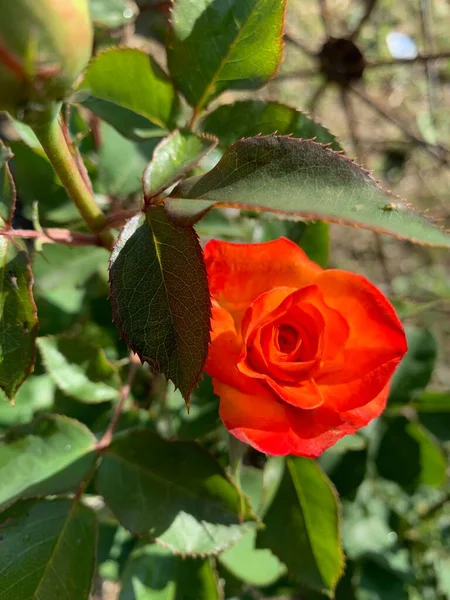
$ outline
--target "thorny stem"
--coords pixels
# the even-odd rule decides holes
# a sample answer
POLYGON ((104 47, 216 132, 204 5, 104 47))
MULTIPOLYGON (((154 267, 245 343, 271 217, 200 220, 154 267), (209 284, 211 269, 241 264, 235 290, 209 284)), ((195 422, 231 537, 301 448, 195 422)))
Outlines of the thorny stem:
POLYGON ((130 393, 131 389, 138 367, 141 363, 137 355, 133 353, 130 353, 130 364, 126 383, 122 387, 119 392, 119 400, 116 405, 112 418, 102 438, 97 445, 97 450, 101 451, 110 445, 112 438, 117 426, 126 401, 130 393))
POLYGON ((74 203, 86 223, 93 232, 98 234, 102 243, 106 248, 111 249, 114 243, 114 237, 110 232, 102 231, 106 225, 106 220, 103 213, 96 203, 92 193, 87 186, 80 172, 76 161, 70 150, 58 119, 54 119, 49 123, 35 127, 34 131, 57 174, 71 199, 74 203))
POLYGON ((99 236, 85 233, 72 231, 68 229, 52 228, 47 228, 40 231, 35 230, 13 229, 9 229, 0 231, 0 236, 11 237, 17 237, 27 239, 38 239, 44 243, 60 244, 70 246, 90 246, 88 245, 103 246, 102 242, 99 236))

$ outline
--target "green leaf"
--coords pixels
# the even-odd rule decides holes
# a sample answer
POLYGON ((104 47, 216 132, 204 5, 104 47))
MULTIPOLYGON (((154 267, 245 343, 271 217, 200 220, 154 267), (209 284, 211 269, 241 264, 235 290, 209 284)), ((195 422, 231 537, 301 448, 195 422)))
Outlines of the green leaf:
POLYGON ((178 181, 218 144, 214 137, 199 136, 192 133, 176 131, 160 143, 155 150, 153 157, 145 171, 143 178, 144 196, 148 200, 156 196, 178 181))
POLYGON ((119 600, 219 600, 218 583, 210 561, 206 559, 182 558, 178 556, 174 556, 167 550, 154 545, 144 544, 132 554, 124 572, 122 589, 119 600))
POLYGON ((59 333, 72 325, 81 311, 86 292, 86 285, 89 279, 96 273, 104 273, 105 278, 107 273, 108 255, 104 248, 92 247, 81 247, 73 248, 57 245, 45 245, 43 251, 35 255, 33 266, 33 271, 35 278, 34 292, 40 321, 40 333, 59 333))
POLYGON ((29 263, 28 255, 23 244, 15 239, 0 236, 0 281, 1 285, 0 298, 0 387, 9 399, 13 399, 20 386, 33 369, 36 351, 36 340, 38 324, 35 304, 32 293, 33 277, 29 263))
POLYGON ((35 503, 23 502, 17 504, 1 515, 1 543, 2 551, 0 555, 0 600, 89 600, 94 573, 97 525, 94 513, 84 505, 67 500, 41 501, 35 503))
POLYGON ((317 142, 329 143, 334 150, 342 149, 335 136, 324 127, 303 113, 291 107, 280 103, 261 100, 244 100, 220 106, 206 116, 200 124, 200 128, 203 132, 212 134, 218 137, 222 146, 228 146, 242 138, 260 135, 269 135, 276 132, 280 135, 292 135, 297 138, 309 139, 315 138, 317 142))
POLYGON ((162 545, 174 552, 189 555, 204 555, 219 552, 237 541, 247 528, 240 523, 251 515, 247 504, 242 505, 241 495, 228 478, 220 465, 199 445, 189 442, 168 442, 149 430, 135 430, 118 435, 105 452, 97 474, 96 487, 123 526, 137 534, 148 533, 162 545))
POLYGON ((340 543, 340 511, 336 494, 331 484, 315 462, 302 458, 288 458, 284 475, 275 497, 264 518, 266 528, 258 533, 257 546, 261 548, 269 548, 287 567, 290 575, 306 588, 325 593, 331 596, 343 571, 343 555, 340 543))
POLYGON ((53 415, 38 418, 29 425, 10 430, 0 441, 0 508, 9 505, 17 499, 54 494, 71 490, 76 487, 87 474, 95 459, 95 439, 92 433, 82 424, 62 416, 53 415))
POLYGON ((282 33, 286 0, 203 0, 195 2, 188 0, 175 0, 171 22, 172 26, 168 48, 168 65, 177 87, 184 95, 191 106, 199 113, 207 103, 227 89, 257 88, 261 86, 273 76, 279 66, 282 55, 282 33))
POLYGON ((174 117, 178 107, 178 101, 175 91, 169 78, 154 60, 142 50, 134 48, 109 48, 92 60, 79 87, 79 92, 86 92, 91 97, 110 102, 146 118, 159 127, 170 130, 174 123, 174 117))
POLYGON ((394 481, 408 491, 412 491, 420 484, 424 484, 439 487, 445 481, 446 467, 445 457, 436 442, 426 429, 419 424, 410 422, 404 417, 397 417, 390 423, 380 442, 376 459, 376 464, 379 475, 387 479, 394 481), (391 459, 395 455, 395 460, 391 459))
POLYGON ((16 200, 16 192, 14 182, 7 162, 13 157, 12 153, 10 149, 4 145, 0 139, 0 227, 4 228, 6 224, 11 225, 12 219, 14 215, 16 200))
POLYGON ((22 385, 18 392, 12 405, 0 397, 0 430, 8 427, 25 424, 30 422, 37 411, 43 411, 50 410, 53 404, 55 388, 55 384, 47 374, 38 376, 34 375, 29 376, 22 385))
POLYGON ((209 338, 210 302, 205 269, 197 236, 191 227, 181 227, 169 221, 163 207, 150 207, 146 215, 137 215, 126 224, 111 254, 110 269, 111 300, 114 320, 122 335, 131 349, 138 354, 142 361, 147 361, 154 371, 163 373, 179 387, 186 401, 197 381, 206 358, 209 338))
POLYGON ((196 199, 194 203, 170 201, 170 211, 187 213, 190 221, 194 221, 215 205, 274 212, 283 217, 316 219, 353 225, 387 233, 419 243, 446 247, 450 247, 450 235, 438 228, 424 216, 414 211, 405 203, 386 194, 365 170, 345 157, 313 141, 277 136, 269 136, 244 139, 237 142, 226 151, 220 163, 204 176, 185 180, 172 193, 173 198, 196 199))
POLYGON ((438 439, 442 442, 446 442, 450 441, 450 392, 431 392, 426 392, 415 398, 411 405, 417 412, 421 423, 438 439))
POLYGON ((255 548, 256 531, 252 530, 245 533, 242 538, 232 547, 219 555, 219 561, 224 566, 237 578, 248 584, 258 586, 265 586, 270 585, 286 573, 286 567, 267 549, 259 549, 255 548))
POLYGON ((82 101, 83 106, 87 108, 101 119, 108 123, 124 137, 136 142, 141 142, 156 137, 164 137, 167 133, 167 129, 155 125, 148 119, 130 110, 113 103, 97 98, 90 97, 82 101))
POLYGON ((110 29, 116 29, 134 22, 139 12, 139 9, 133 0, 89 0, 92 21, 96 27, 110 29))
POLYGON ((118 200, 125 200, 130 196, 142 191, 142 174, 152 156, 159 139, 151 139, 141 143, 135 143, 125 138, 114 129, 105 123, 101 123, 100 129, 102 138, 102 145, 99 152, 99 183, 107 194, 118 200))
POLYGON ((119 382, 117 374, 116 387, 108 384, 105 380, 114 381, 115 370, 108 362, 102 349, 93 347, 79 339, 50 337, 40 337, 37 342, 46 369, 59 389, 69 396, 86 403, 99 403, 112 400, 117 400, 119 396, 118 392, 119 382))
POLYGON ((421 391, 426 388, 431 378, 436 360, 437 356, 437 343, 432 333, 427 329, 409 326, 405 328, 407 337, 408 346, 408 350, 392 378, 389 399, 389 403, 404 403, 411 399, 412 393, 421 391))

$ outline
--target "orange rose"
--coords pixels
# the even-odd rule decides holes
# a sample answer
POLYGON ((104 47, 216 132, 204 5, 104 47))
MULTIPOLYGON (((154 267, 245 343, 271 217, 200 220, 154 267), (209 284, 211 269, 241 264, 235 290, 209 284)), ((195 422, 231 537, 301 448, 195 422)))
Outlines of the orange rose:
POLYGON ((338 270, 324 270, 310 260, 298 246, 286 239, 282 238, 273 242, 258 244, 235 244, 212 240, 205 247, 205 258, 213 304, 212 339, 206 369, 213 379, 214 389, 220 400, 220 415, 225 425, 234 436, 262 452, 274 455, 292 454, 315 458, 346 434, 353 433, 381 413, 387 401, 389 381, 397 365, 407 350, 405 334, 392 306, 381 292, 362 276, 338 270))

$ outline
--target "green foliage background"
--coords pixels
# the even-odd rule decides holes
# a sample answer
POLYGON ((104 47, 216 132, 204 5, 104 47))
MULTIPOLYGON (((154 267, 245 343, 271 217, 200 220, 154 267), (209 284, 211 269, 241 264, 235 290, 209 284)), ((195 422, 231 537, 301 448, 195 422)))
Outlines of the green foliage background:
MULTIPOLYGON (((1 235, 2 289, 0 384, 6 395, 0 405, 0 600, 204 600, 319 599, 333 596, 339 600, 444 600, 450 597, 450 533, 448 463, 450 448, 450 381, 440 356, 449 350, 436 316, 448 309, 449 292, 441 250, 413 250, 410 242, 382 241, 374 255, 385 268, 386 251, 401 248, 395 256, 426 256, 413 276, 375 267, 344 248, 370 243, 374 235, 303 217, 351 222, 407 239, 449 246, 448 236, 395 197, 387 196, 359 166, 314 143, 278 138, 277 147, 257 134, 293 135, 341 150, 332 119, 323 115, 332 132, 301 111, 290 86, 273 79, 268 88, 273 101, 254 91, 272 78, 281 61, 285 3, 278 0, 175 0, 169 32, 166 2, 90 0, 96 35, 96 56, 64 108, 69 132, 85 163, 97 201, 117 229, 145 203, 147 214, 130 219, 111 257, 111 290, 108 284, 108 251, 96 246, 73 247, 1 235), (202 242, 212 237, 246 242, 270 240, 285 235, 297 243, 318 263, 370 273, 389 295, 407 326, 409 350, 393 379, 388 408, 382 417, 355 435, 344 438, 318 460, 268 458, 231 440, 218 417, 218 403, 207 375, 194 388, 206 353, 207 331, 191 329, 192 319, 208 324, 205 280, 193 221, 202 242), (177 288, 176 273, 167 285, 187 311, 178 317, 169 297, 152 297, 174 256, 159 252, 160 244, 183 251, 176 268, 188 279, 186 289, 177 288), (131 358, 125 341, 182 389, 131 358), (233 193, 217 184, 224 174, 235 177, 233 193), (301 175, 310 163, 324 167, 313 179, 301 175), (115 413, 119 418, 111 441, 108 426, 115 413), (184 224, 178 228, 167 223, 167 212, 184 224), (269 182, 265 192, 256 191, 259 177, 269 182), (118 416, 114 407, 125 397, 125 410, 118 416), (168 193, 164 208, 150 205, 168 193), (210 208, 216 201, 241 208, 210 208), (193 387, 189 414, 184 405, 193 387), (275 178, 284 168, 282 188, 275 178), (154 300, 159 308, 156 320, 151 307, 154 300), (289 211, 298 221, 282 220, 289 211), (145 328, 151 322, 149 343, 145 328)), ((81 236, 88 234, 30 127, 8 117, 3 120, 0 153, 0 214, 2 229, 67 228, 81 236)), ((303 2, 292 0, 287 23, 295 34, 303 2)), ((280 77, 292 66, 302 69, 287 47, 280 77)), ((316 75, 309 75, 304 85, 311 92, 316 75)), ((315 37, 317 15, 312 15, 310 31, 315 37)))

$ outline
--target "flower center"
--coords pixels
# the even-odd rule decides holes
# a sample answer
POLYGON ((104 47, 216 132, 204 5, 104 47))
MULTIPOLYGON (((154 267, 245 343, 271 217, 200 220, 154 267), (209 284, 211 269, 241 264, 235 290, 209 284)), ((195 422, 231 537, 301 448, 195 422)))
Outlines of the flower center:
POLYGON ((290 325, 281 325, 278 329, 277 345, 280 351, 284 353, 289 353, 293 351, 297 348, 298 344, 298 332, 295 328, 290 325))

